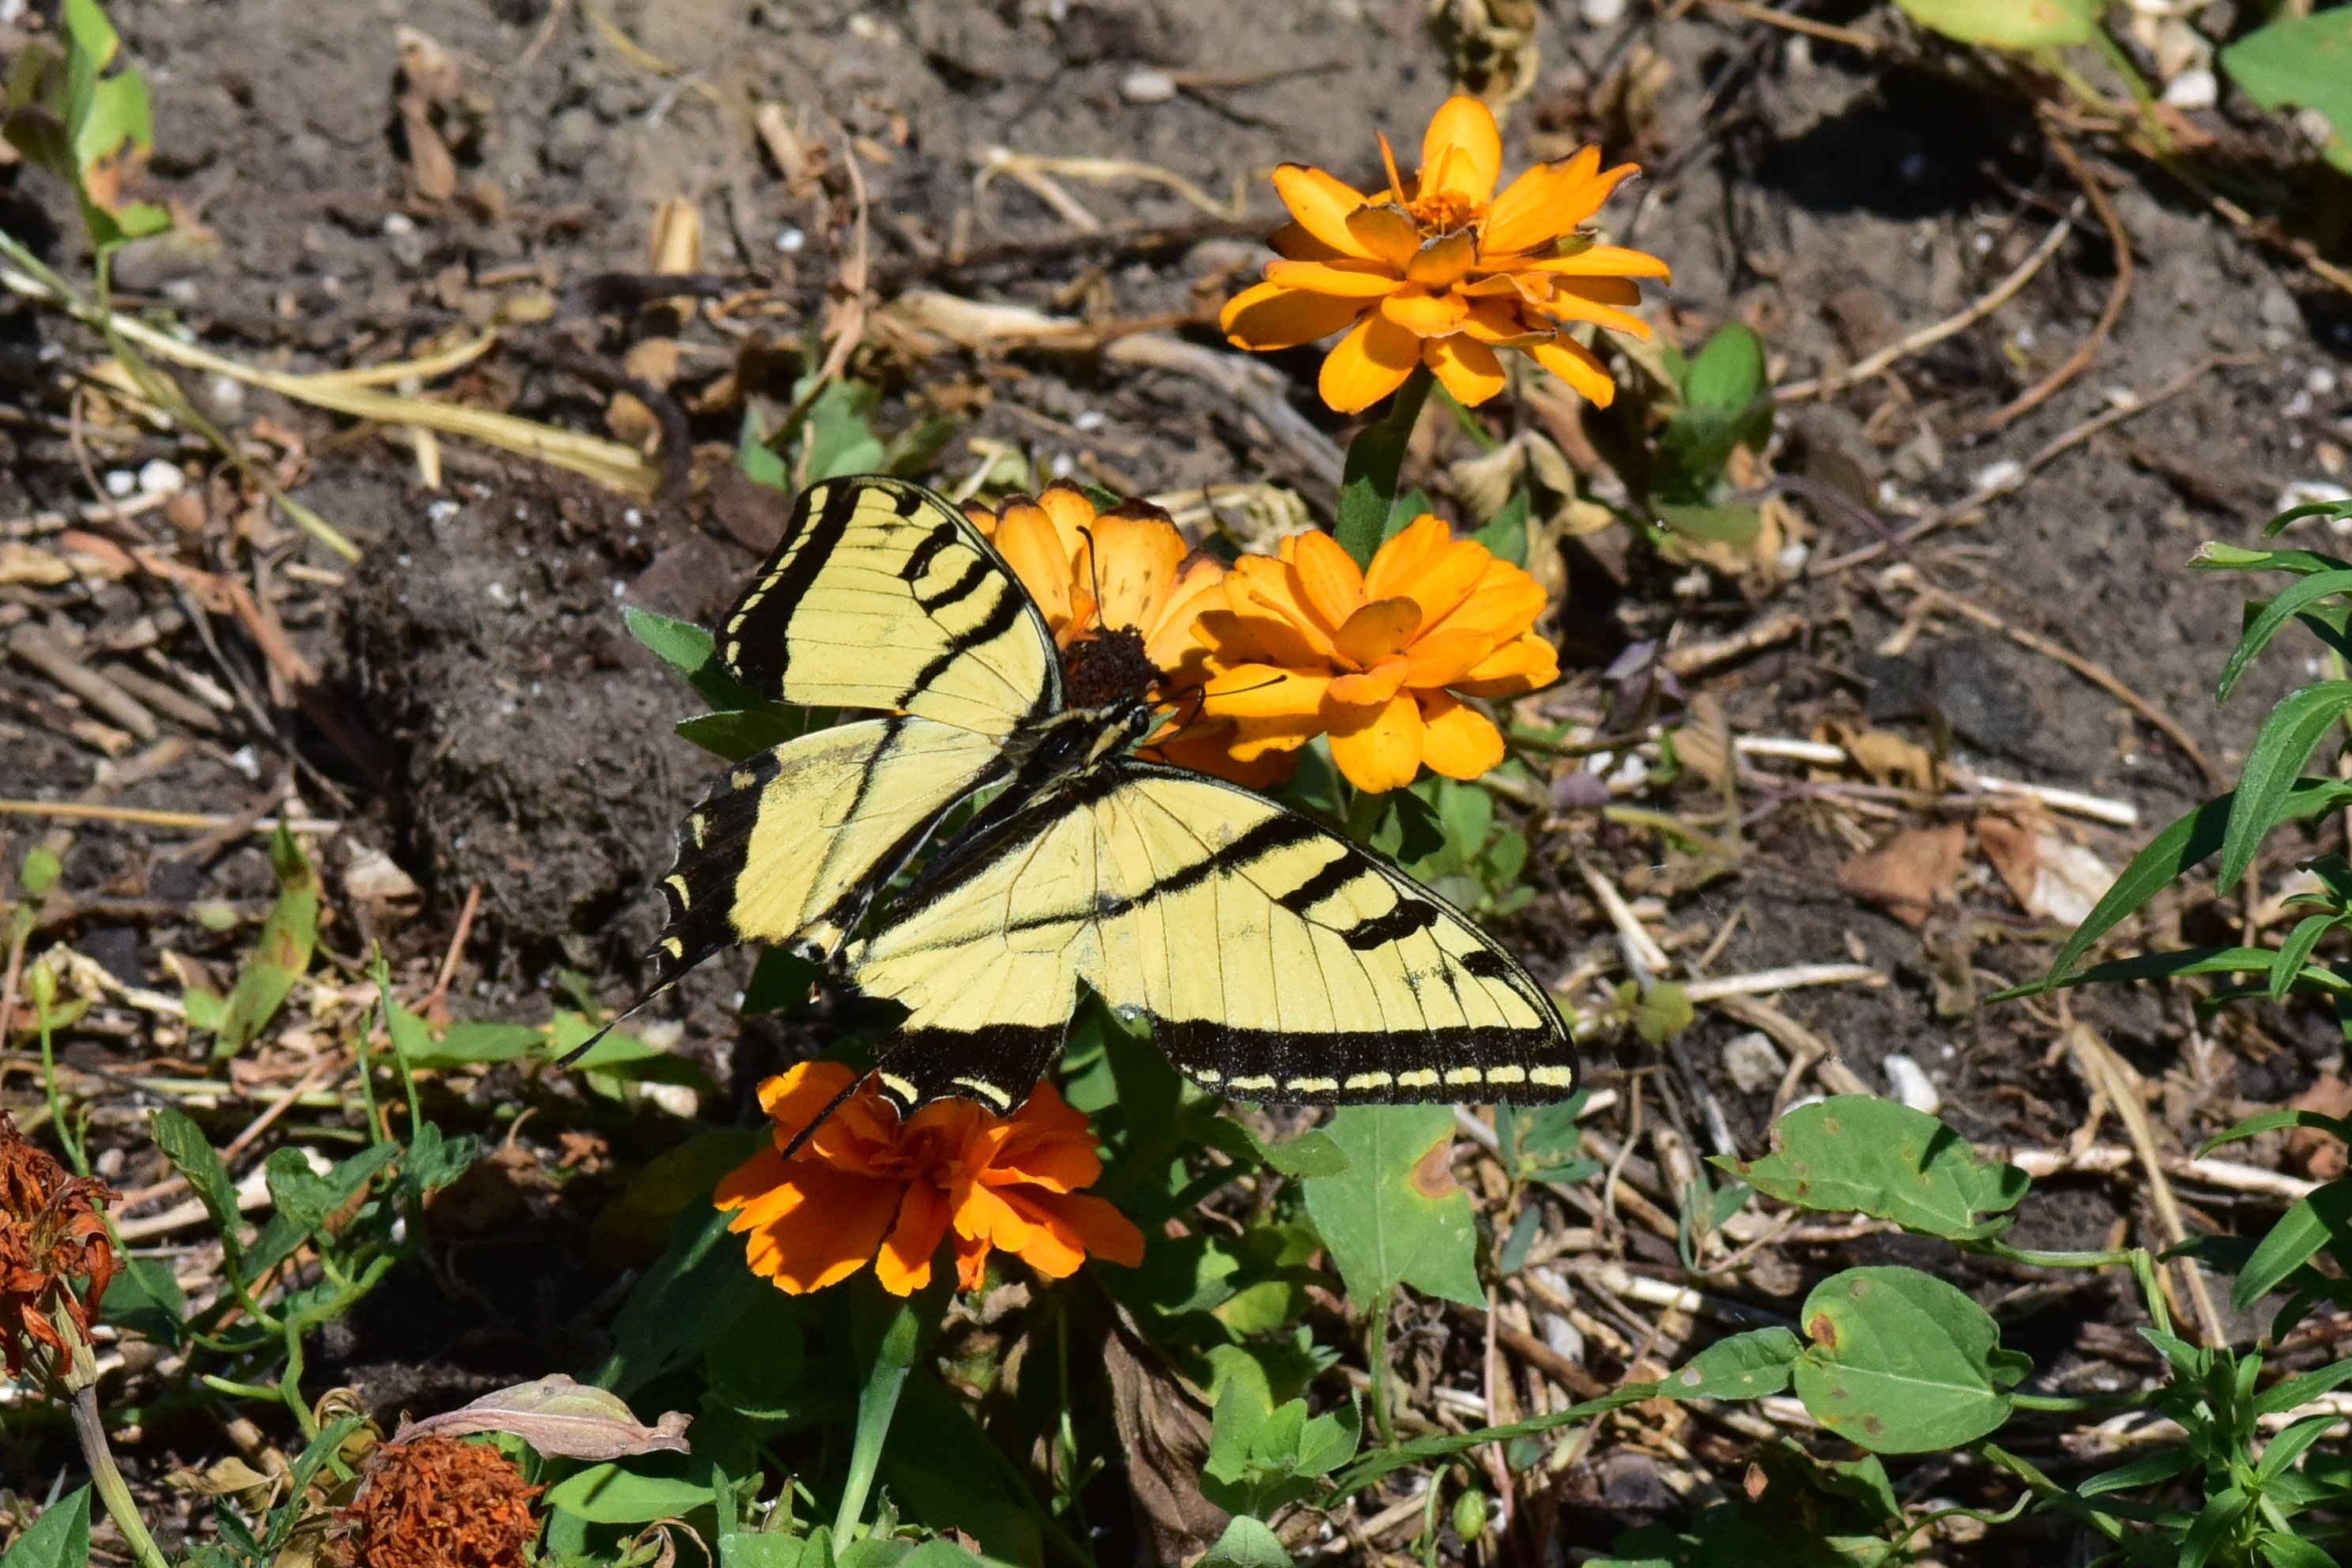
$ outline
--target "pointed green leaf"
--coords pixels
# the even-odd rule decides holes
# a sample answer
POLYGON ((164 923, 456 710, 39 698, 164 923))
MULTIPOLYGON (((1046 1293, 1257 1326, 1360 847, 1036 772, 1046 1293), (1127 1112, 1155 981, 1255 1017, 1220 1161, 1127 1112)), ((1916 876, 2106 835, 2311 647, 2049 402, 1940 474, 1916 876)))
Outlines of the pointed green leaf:
POLYGON ((2250 1404, 2253 1414, 2260 1415, 2287 1414, 2325 1395, 2352 1379, 2352 1359, 2346 1359, 2306 1373, 2284 1379, 2262 1393, 2250 1404))
POLYGON ((2024 50, 2090 42, 2095 36, 2098 6, 2090 0, 1897 0, 1902 9, 1921 25, 1961 43, 2024 50))
POLYGON ((2285 816, 2291 795, 2306 763, 2326 732, 2352 706, 2352 681, 2330 680, 2302 688, 2281 700, 2266 717, 2242 771, 2229 818, 2217 874, 2217 891, 2226 893, 2235 889, 2262 841, 2285 816))
POLYGON ((1780 1149, 1756 1161, 1710 1160, 1768 1195, 1819 1212, 1857 1212, 1893 1221, 1909 1230, 1955 1240, 1980 1238, 2002 1228, 2030 1184, 2023 1172, 2005 1163, 1981 1160, 1970 1144, 1937 1119, 1891 1100, 1867 1096, 1838 1096, 1789 1111, 1774 1127, 1780 1149))
POLYGON ((1347 1107, 1337 1112, 1324 1130, 1350 1163, 1346 1173, 1304 1181, 1307 1209, 1359 1310, 1370 1310, 1384 1291, 1401 1284, 1469 1305, 1483 1306, 1486 1295, 1475 1270, 1475 1235, 1469 1197, 1456 1187, 1447 1163, 1454 1126, 1452 1110, 1443 1105, 1347 1107))
POLYGON ((151 1126, 158 1147, 204 1205, 226 1247, 232 1269, 236 1267, 239 1254, 240 1215, 234 1184, 224 1163, 196 1124, 178 1110, 166 1106, 153 1111, 151 1126))
POLYGON ((2076 1489, 2077 1495, 2086 1498, 2159 1484, 2200 1467, 2204 1461, 2197 1449, 2182 1447, 2152 1454, 2088 1479, 2076 1489))
POLYGON ((2301 16, 2283 10, 2269 22, 2223 48, 2219 58, 2231 79, 2266 109, 2278 110, 2292 107, 2315 110, 2330 123, 2334 133, 2322 150, 2326 160, 2340 171, 2352 174, 2352 16, 2337 6, 2301 16))
POLYGON ((1998 1326, 1985 1310, 1949 1282, 1906 1267, 1873 1267, 1847 1270, 1824 1280, 1807 1298, 1801 1317, 1811 1343, 1795 1362, 1795 1390, 1810 1414, 1837 1434, 1874 1453, 1902 1453, 1956 1447, 1989 1435, 2005 1422, 2011 1407, 2007 1393, 2030 1368, 2022 1357, 2000 1348, 1998 1326))
POLYGON ((2300 614, 2320 601, 2337 595, 2352 594, 2352 568, 2304 576, 2285 588, 2254 616, 2228 658, 2216 689, 2216 702, 2225 702, 2248 668, 2274 637, 2300 614))
POLYGON ((1199 1560, 1193 1568, 1292 1568, 1292 1560, 1272 1530, 1259 1521, 1245 1514, 1234 1516, 1220 1537, 1199 1560))
POLYGON ((2271 967, 2269 993, 2273 1002, 2283 1001, 2303 973, 2320 939, 2342 921, 2342 916, 2330 913, 2312 915, 2298 922, 2279 949, 2271 967))
POLYGON ((314 952, 320 910, 320 887, 316 874, 291 835, 281 826, 269 849, 280 886, 279 897, 264 923, 260 937, 230 994, 214 1047, 215 1059, 233 1055, 260 1033, 309 968, 314 952))
POLYGON ((1661 1392, 1671 1398, 1735 1400, 1758 1398, 1783 1392, 1789 1386, 1794 1364, 1803 1347, 1794 1333, 1785 1328, 1774 1326, 1729 1336, 1701 1351, 1662 1382, 1661 1392))
POLYGON ((45 1509, 0 1559, 0 1568, 87 1568, 90 1562, 89 1524, 90 1490, 85 1484, 45 1509))
POLYGON ((2333 1241, 2341 1258, 2352 1259, 2352 1177, 2328 1183, 2291 1205, 2264 1237, 2240 1272, 2231 1294, 2236 1310, 2245 1312, 2333 1241))

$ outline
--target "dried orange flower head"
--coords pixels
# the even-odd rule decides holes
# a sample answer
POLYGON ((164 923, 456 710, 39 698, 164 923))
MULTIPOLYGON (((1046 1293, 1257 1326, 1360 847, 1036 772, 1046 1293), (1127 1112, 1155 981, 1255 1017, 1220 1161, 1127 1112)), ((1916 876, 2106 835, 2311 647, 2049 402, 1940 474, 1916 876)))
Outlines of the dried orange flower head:
POLYGON ((63 1357, 72 1351, 54 1320, 62 1315, 85 1341, 93 1317, 120 1263, 100 1211, 118 1195, 100 1183, 70 1174, 57 1160, 24 1138, 10 1116, 0 1110, 0 1354, 12 1376, 23 1373, 26 1354, 37 1345, 63 1357), (84 1282, 78 1295, 73 1281, 84 1282))
POLYGON ((1069 1276, 1089 1255, 1134 1267, 1142 1260, 1142 1233, 1108 1202, 1081 1192, 1102 1170, 1089 1122, 1046 1082, 1008 1117, 961 1100, 934 1102, 906 1121, 867 1081, 787 1161, 780 1152, 853 1080, 851 1069, 835 1063, 809 1061, 761 1084, 761 1100, 774 1124, 772 1144, 730 1173, 717 1189, 718 1206, 736 1212, 730 1231, 746 1235, 749 1266, 788 1293, 812 1291, 848 1278, 871 1263, 883 1288, 903 1297, 929 1284, 933 1257, 943 1239, 952 1237, 961 1288, 978 1289, 991 1251, 1001 1247, 1051 1279, 1069 1276))
POLYGON ((362 1489, 337 1520, 362 1568, 525 1568, 538 1527, 530 1506, 543 1489, 529 1484, 515 1462, 489 1444, 435 1436, 378 1447, 371 1458, 362 1489))
POLYGON ((1636 278, 1669 276, 1665 262, 1636 250, 1596 244, 1580 230, 1634 165, 1601 170, 1596 147, 1527 170, 1496 195, 1503 156, 1492 111, 1475 97, 1456 96, 1441 107, 1425 133, 1420 172, 1405 179, 1383 135, 1389 190, 1367 196, 1319 168, 1286 163, 1274 173, 1277 191, 1294 220, 1272 237, 1283 258, 1267 265, 1265 280, 1229 300, 1221 319, 1231 342, 1244 349, 1266 351, 1297 346, 1347 330, 1323 363, 1318 391, 1338 412, 1358 412, 1396 390, 1416 365, 1426 364, 1459 401, 1475 405, 1502 391, 1506 379, 1496 349, 1519 349, 1597 405, 1612 400, 1614 384, 1594 353, 1568 334, 1569 323, 1589 322, 1648 338, 1651 329, 1623 309, 1641 300, 1636 278))
POLYGON ((1504 760, 1504 741, 1492 721, 1460 698, 1513 697, 1558 679, 1557 650, 1531 629, 1547 598, 1531 576, 1474 541, 1455 540, 1444 521, 1425 514, 1383 544, 1364 571, 1327 534, 1309 531, 1283 541, 1277 558, 1244 557, 1224 581, 1226 607, 1202 615, 1201 635, 1212 651, 1204 710, 1233 724, 1231 752, 1243 762, 1296 750, 1318 733, 1329 733, 1335 763, 1359 789, 1382 792, 1410 784, 1423 763, 1445 776, 1473 780, 1504 760))

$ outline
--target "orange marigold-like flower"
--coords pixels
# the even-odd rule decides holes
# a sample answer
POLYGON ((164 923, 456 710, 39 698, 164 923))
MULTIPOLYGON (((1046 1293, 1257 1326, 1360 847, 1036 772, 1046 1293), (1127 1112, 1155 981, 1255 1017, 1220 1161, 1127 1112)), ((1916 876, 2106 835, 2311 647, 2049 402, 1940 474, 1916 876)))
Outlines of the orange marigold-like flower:
POLYGON ((530 1505, 543 1489, 529 1484, 514 1461, 488 1444, 436 1436, 378 1447, 369 1460, 365 1479, 352 1504, 338 1512, 340 1533, 353 1546, 357 1563, 368 1568, 523 1568, 538 1528, 530 1505))
POLYGON ((773 1143, 727 1176, 717 1190, 718 1205, 736 1213, 729 1229, 745 1235, 751 1268, 791 1294, 818 1289, 853 1275, 871 1262, 884 1289, 904 1297, 929 1285, 934 1252, 952 1236, 961 1288, 978 1288, 992 1248, 1012 1251, 1050 1279, 1068 1277, 1090 1255, 1134 1267, 1142 1260, 1142 1233, 1107 1201, 1080 1192, 1101 1174, 1089 1121, 1045 1083, 1009 1118, 960 1099, 934 1102, 907 1120, 868 1083, 848 1100, 787 1161, 781 1152, 854 1079, 849 1068, 809 1061, 761 1084, 761 1101, 773 1121, 773 1143))
POLYGON ((1208 678, 1207 649, 1195 632, 1200 614, 1226 605, 1221 586, 1226 569, 1215 557, 1192 551, 1163 509, 1133 499, 1104 513, 1076 487, 1056 483, 1034 499, 1014 495, 994 510, 967 502, 964 512, 992 540, 1041 607, 1069 667, 1072 700, 1083 707, 1101 701, 1099 675, 1117 680, 1118 669, 1087 658, 1086 647, 1108 630, 1133 627, 1155 672, 1151 696, 1178 717, 1179 727, 1160 736, 1141 755, 1258 787, 1287 778, 1293 759, 1284 753, 1244 763, 1231 755, 1232 721, 1201 713, 1197 692, 1208 678))
POLYGON ((37 1344, 61 1357, 73 1351, 55 1321, 61 1314, 84 1339, 120 1262, 100 1209, 118 1195, 99 1182, 71 1175, 56 1159, 25 1139, 11 1118, 0 1111, 0 1355, 12 1377, 24 1373, 26 1356, 37 1344), (85 1281, 78 1296, 71 1282, 85 1281))
POLYGON ((1244 762, 1295 749, 1327 731, 1339 769, 1357 787, 1378 793, 1410 784, 1423 763, 1445 776, 1473 780, 1503 760, 1505 746, 1495 723, 1460 697, 1511 697, 1558 679, 1557 650, 1530 629, 1547 598, 1530 575, 1473 541, 1455 541, 1445 522, 1425 514, 1379 548, 1367 573, 1327 533, 1307 532, 1282 541, 1278 558, 1244 557, 1224 582, 1228 607, 1202 615, 1199 630, 1212 650, 1213 678, 1204 690, 1207 713, 1234 721, 1233 753, 1244 762))
POLYGON ((1295 220, 1272 237, 1283 258, 1267 265, 1265 280, 1229 300, 1221 319, 1231 342, 1244 349, 1267 351, 1300 345, 1348 329, 1322 365, 1318 388, 1326 404, 1342 413, 1360 411, 1396 390, 1416 365, 1426 364, 1458 401, 1475 405, 1506 385, 1497 348, 1518 348, 1597 405, 1612 402, 1614 385, 1596 354, 1567 334, 1565 322, 1589 322, 1648 338, 1650 327, 1622 309, 1641 300, 1635 278, 1669 276, 1664 261, 1633 249, 1597 244, 1578 231, 1635 166, 1601 170, 1597 148, 1530 168, 1496 195, 1503 150, 1493 114, 1478 99, 1457 95, 1441 107, 1425 133, 1421 171, 1410 182, 1401 176, 1386 137, 1381 139, 1391 183, 1385 196, 1366 196, 1320 168, 1286 163, 1274 173, 1277 192, 1295 220))

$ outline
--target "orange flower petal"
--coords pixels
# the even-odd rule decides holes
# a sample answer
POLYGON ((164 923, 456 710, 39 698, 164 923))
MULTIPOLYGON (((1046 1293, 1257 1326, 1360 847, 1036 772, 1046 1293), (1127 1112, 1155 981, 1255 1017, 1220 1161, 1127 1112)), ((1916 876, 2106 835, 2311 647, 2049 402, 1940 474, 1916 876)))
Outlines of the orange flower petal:
POLYGON ((1664 259, 1637 250, 1614 246, 1596 245, 1571 255, 1513 263, 1515 269, 1576 277, 1601 276, 1671 278, 1671 268, 1664 259))
POLYGON ((838 1170, 817 1161, 795 1161, 789 1164, 778 1190, 787 1201, 774 1212, 755 1222, 751 1210, 739 1214, 729 1228, 746 1235, 746 1259, 752 1270, 792 1294, 821 1289, 854 1274, 874 1258, 896 1218, 905 1184, 838 1170))
POLYGON ((1542 588, 1528 574, 1506 562, 1489 561, 1474 588, 1442 622, 1430 627, 1431 632, 1469 629, 1483 632, 1499 643, 1526 631, 1543 610, 1547 600, 1542 588))
POLYGON ((1469 313, 1468 302, 1452 294, 1432 295, 1417 291, 1394 293, 1381 302, 1381 312, 1386 319, 1420 337, 1439 336, 1454 331, 1469 313))
POLYGON ((1410 693, 1401 692, 1378 707, 1353 709, 1332 705, 1330 730, 1332 754, 1342 773, 1360 789, 1379 794, 1410 784, 1420 765, 1423 727, 1417 704, 1410 693))
POLYGON ((1381 661, 1365 671, 1334 677, 1327 689, 1329 701, 1354 709, 1374 708, 1384 704, 1404 686, 1411 666, 1403 658, 1392 657, 1381 661))
POLYGON ((1267 264, 1265 273, 1267 282, 1315 293, 1361 300, 1381 298, 1397 289, 1401 280, 1384 263, 1352 261, 1337 263, 1294 260, 1279 260, 1267 264))
POLYGON ((1273 719, 1243 718, 1233 721, 1234 729, 1229 752, 1238 763, 1253 766, 1290 756, 1295 766, 1295 752, 1328 728, 1320 713, 1311 716, 1273 719))
POLYGON ((1347 217, 1348 231, 1356 241, 1387 265, 1402 271, 1418 252, 1423 241, 1419 226, 1406 210, 1392 203, 1361 207, 1347 217))
POLYGON ((1351 254, 1339 251, 1316 238, 1301 225, 1294 221, 1284 225, 1268 236, 1267 243, 1279 256, 1293 259, 1314 260, 1335 260, 1351 254))
POLYGON ((1423 694, 1420 711, 1424 725, 1421 756, 1434 772, 1459 780, 1475 780, 1503 761, 1507 751, 1496 726, 1481 712, 1463 704, 1444 691, 1423 694))
MULTIPOLYGON (((1358 670, 1368 670, 1382 660, 1403 651, 1412 641, 1422 621, 1422 606, 1411 597, 1395 597, 1367 604, 1350 614, 1334 634, 1334 648, 1339 657, 1358 670)), ((1360 584, 1354 591, 1361 595, 1360 584)))
MULTIPOLYGON (((1267 662, 1290 665, 1313 664, 1331 658, 1329 633, 1336 623, 1327 623, 1308 600, 1295 564, 1297 539, 1286 539, 1279 545, 1279 557, 1243 556, 1225 579, 1228 605, 1237 613, 1260 619, 1272 618, 1286 624, 1278 635, 1260 628, 1268 647, 1306 647, 1306 657, 1265 655, 1267 662)), ((1247 655, 1227 658, 1219 655, 1228 665, 1247 655)))
POLYGON ((1198 626, 1202 614, 1211 609, 1223 610, 1227 603, 1222 587, 1226 568, 1214 557, 1204 553, 1192 556, 1181 567, 1156 621, 1145 631, 1147 657, 1166 675, 1171 685, 1198 684, 1210 649, 1198 626))
POLYGON ((1075 560, 1083 544, 1082 531, 1094 522, 1097 515, 1097 508, 1083 490, 1066 481, 1058 480, 1045 488, 1036 500, 1051 519, 1068 557, 1075 560))
POLYGON ((1244 665, 1220 674, 1204 688, 1204 711, 1219 717, 1289 719, 1312 717, 1320 713, 1331 676, 1262 665, 1244 665))
POLYGON ((1413 583, 1444 549, 1453 542, 1451 528, 1435 515, 1424 512, 1380 545, 1366 573, 1365 590, 1368 600, 1392 598, 1410 591, 1413 583))
POLYGON ((1075 1234, 1087 1255, 1130 1268, 1141 1266, 1146 1237, 1138 1226, 1108 1201, 1089 1194, 1075 1194, 1037 1199, 1041 1205, 1049 1207, 1060 1222, 1075 1234))
POLYGON ((1502 164, 1502 144, 1494 114, 1483 101, 1472 96, 1455 95, 1440 107, 1425 132, 1418 195, 1425 197, 1434 190, 1444 190, 1482 205, 1493 196, 1502 164))
POLYGON ((994 1244, 1016 1254, 1040 1273, 1053 1279, 1068 1278, 1085 1261, 1087 1254, 1077 1230, 1064 1218, 1051 1194, 1024 1187, 1000 1192, 1004 1210, 1019 1226, 999 1215, 995 1222, 994 1244))
MULTIPOLYGON (((1591 321, 1647 341, 1653 333, 1649 324, 1612 304, 1592 298, 1596 285, 1622 281, 1615 279, 1568 279, 1536 308, 1547 316, 1559 320, 1591 321)), ((1634 302, 1638 302, 1638 290, 1634 293, 1634 302)), ((1624 288, 1634 289, 1629 282, 1624 288)))
POLYGON ((1448 684, 1464 694, 1484 697, 1515 696, 1547 686, 1559 679, 1558 651, 1548 640, 1530 631, 1501 645, 1464 677, 1448 684))
POLYGON ((983 536, 992 536, 996 524, 996 515, 993 510, 986 507, 976 501, 966 500, 961 507, 962 513, 983 536))
POLYGON ((1100 516, 1092 526, 1093 546, 1090 555, 1100 594, 1099 624, 1107 627, 1135 627, 1140 632, 1153 626, 1163 610, 1190 547, 1166 515, 1149 515, 1135 502, 1129 507, 1100 516))
POLYGON ((751 1208, 779 1192, 784 1186, 787 1167, 777 1145, 762 1149, 721 1179, 714 1192, 714 1206, 723 1211, 751 1208))
POLYGON ((1304 599, 1326 626, 1338 630, 1364 605, 1362 572, 1332 536, 1314 530, 1285 541, 1304 599))
POLYGON ((1549 320, 1532 324, 1516 300, 1473 298, 1461 329, 1465 335, 1489 347, 1528 348, 1549 340, 1559 331, 1549 320))
POLYGON ((1211 719, 1190 726, 1141 752, 1145 757, 1228 780, 1254 789, 1270 789, 1287 782, 1297 765, 1297 748, 1268 749, 1246 763, 1234 756, 1229 749, 1236 735, 1233 721, 1211 719))
POLYGON ((1595 353, 1563 331, 1549 342, 1533 345, 1525 350, 1537 363, 1566 382, 1571 388, 1599 407, 1607 407, 1614 400, 1615 389, 1613 381, 1595 353))
POLYGON ((944 1193, 928 1183, 915 1183, 908 1186, 895 1224, 875 1258, 876 1278, 887 1291, 903 1297, 925 1288, 930 1281, 932 1258, 949 1226, 949 1209, 944 1193))
POLYGON ((1435 374, 1439 381, 1457 401, 1468 406, 1482 404, 1505 389, 1508 380, 1493 349, 1461 333, 1450 336, 1423 341, 1423 359, 1435 374))
POLYGON ((994 542, 998 550, 1032 595, 1057 637, 1072 625, 1071 556, 1051 515, 1040 502, 1018 498, 1008 500, 1001 510, 994 542))
POLYGON ((1360 299, 1302 292, 1276 282, 1264 282, 1236 295, 1225 304, 1220 323, 1233 345, 1248 351, 1267 352, 1313 342, 1351 325, 1369 306, 1360 299))
POLYGON ((1318 392, 1328 407, 1346 415, 1359 412, 1400 388, 1420 358, 1418 337, 1376 313, 1369 315, 1325 357, 1318 378, 1318 392))
POLYGON ((1487 634, 1468 628, 1442 631, 1416 640, 1410 650, 1407 683, 1419 689, 1446 687, 1463 679, 1495 649, 1496 639, 1487 634))
POLYGON ((1454 541, 1450 528, 1439 519, 1426 514, 1381 547, 1368 575, 1368 595, 1375 580, 1381 596, 1409 595, 1421 606, 1421 636, 1432 634, 1465 601, 1495 562, 1486 548, 1471 541, 1454 541))
POLYGON ((1482 225, 1482 249, 1490 257, 1531 250, 1569 234, 1598 211, 1619 183, 1638 171, 1632 163, 1599 173, 1599 149, 1588 146, 1568 159, 1537 165, 1525 172, 1496 198, 1482 225))
POLYGON ((1278 195, 1301 227, 1317 241, 1343 256, 1370 260, 1375 255, 1349 232, 1347 216, 1366 204, 1366 197, 1325 171, 1304 164, 1286 163, 1276 168, 1272 175, 1278 195))
POLYGON ((1473 230, 1464 229, 1431 239, 1420 246, 1403 267, 1408 280, 1433 289, 1447 289, 1468 275, 1477 258, 1476 241, 1473 230))
POLYGON ((1226 608, 1204 610, 1196 624, 1196 635, 1210 651, 1213 665, 1227 671, 1246 666, 1260 665, 1286 668, 1320 667, 1330 656, 1327 638, 1318 647, 1297 621, 1286 616, 1265 614, 1239 615, 1226 608))

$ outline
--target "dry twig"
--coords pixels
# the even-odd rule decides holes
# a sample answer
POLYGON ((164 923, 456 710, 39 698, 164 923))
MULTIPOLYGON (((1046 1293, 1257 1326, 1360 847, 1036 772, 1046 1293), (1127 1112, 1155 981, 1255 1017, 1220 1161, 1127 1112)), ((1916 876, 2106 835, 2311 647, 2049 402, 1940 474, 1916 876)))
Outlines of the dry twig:
POLYGON ((2103 185, 2056 127, 2044 123, 2049 143, 2083 189, 2108 235, 2116 260, 2116 279, 2105 306, 2088 335, 2069 357, 2039 383, 1974 426, 1975 435, 1996 433, 2053 396, 2088 368, 2100 344, 2111 334, 2128 299, 2135 274, 2130 238, 2103 185))

